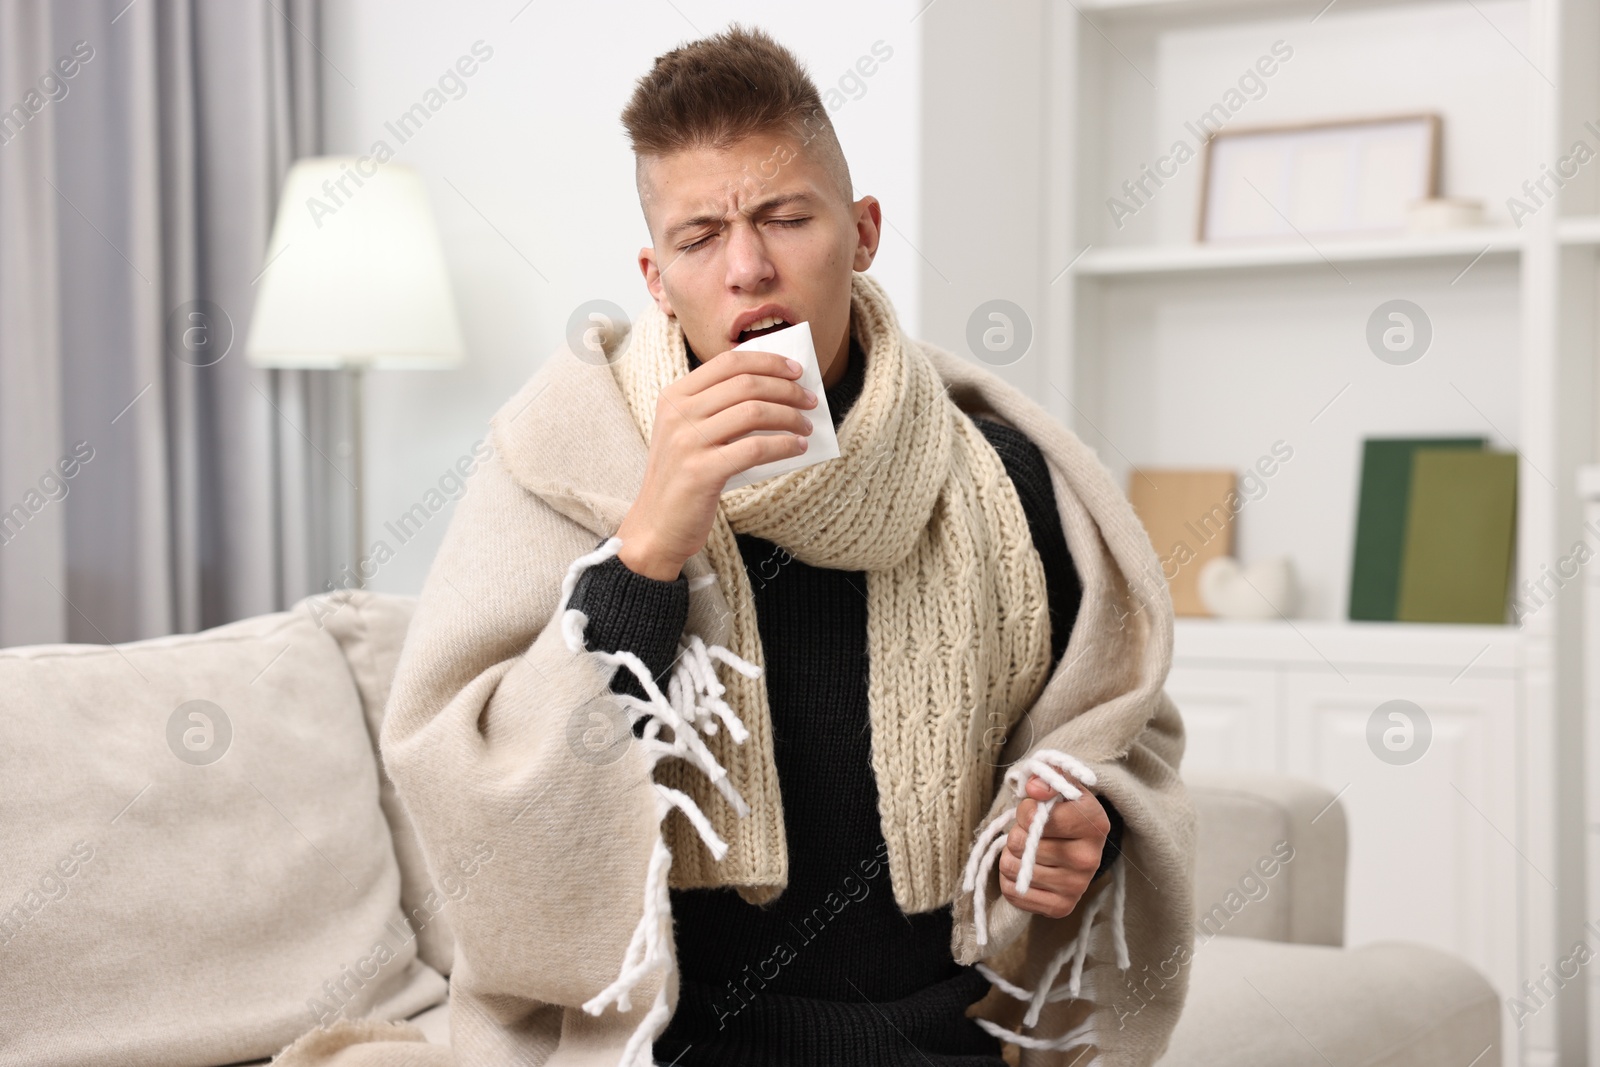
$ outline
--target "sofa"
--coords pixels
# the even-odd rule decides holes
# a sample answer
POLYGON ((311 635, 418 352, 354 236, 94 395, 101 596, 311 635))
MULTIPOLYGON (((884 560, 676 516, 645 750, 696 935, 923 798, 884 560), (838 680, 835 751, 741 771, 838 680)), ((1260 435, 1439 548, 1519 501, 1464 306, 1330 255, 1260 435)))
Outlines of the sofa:
MULTIPOLYGON (((292 608, 200 632, 119 645, 37 645, 0 650, 0 749, 7 761, 0 803, 0 1067, 211 1067, 265 1062, 301 1033, 340 1014, 414 1020, 433 1041, 448 1043, 448 976, 452 968, 451 905, 465 896, 493 851, 465 841, 431 871, 376 752, 381 717, 415 599, 357 590, 306 598, 292 608)), ((1319 786, 1282 777, 1186 774, 1199 814, 1196 938, 1192 951, 1129 975, 1117 1012, 1139 1011, 1140 991, 1191 968, 1187 1006, 1163 1065, 1352 1065, 1499 1064, 1499 1000, 1482 976, 1454 957, 1422 946, 1390 942, 1343 949, 1345 822, 1335 798, 1319 786)))

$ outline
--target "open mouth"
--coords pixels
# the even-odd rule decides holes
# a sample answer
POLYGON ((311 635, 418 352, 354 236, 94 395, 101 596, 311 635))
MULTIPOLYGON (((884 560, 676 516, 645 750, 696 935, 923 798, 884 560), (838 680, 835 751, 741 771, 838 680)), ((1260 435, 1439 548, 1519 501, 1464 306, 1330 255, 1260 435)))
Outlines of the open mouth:
POLYGON ((775 316, 763 321, 767 325, 756 324, 751 328, 746 329, 739 334, 738 343, 742 343, 754 338, 766 335, 788 327, 790 323, 775 316))

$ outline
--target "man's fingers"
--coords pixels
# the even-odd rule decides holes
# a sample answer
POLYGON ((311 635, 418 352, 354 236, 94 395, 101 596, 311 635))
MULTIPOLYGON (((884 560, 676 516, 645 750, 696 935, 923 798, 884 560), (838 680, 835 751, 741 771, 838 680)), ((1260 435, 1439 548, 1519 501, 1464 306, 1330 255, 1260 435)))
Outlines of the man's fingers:
POLYGON ((1036 846, 1035 863, 1027 895, 1017 895, 1015 879, 1021 868, 1021 859, 1034 819, 1038 817, 1041 802, 1057 795, 1039 776, 1031 776, 1025 787, 1026 797, 1018 804, 1016 822, 1007 832, 1007 846, 1001 851, 997 865, 1002 894, 1018 908, 1057 918, 1072 913, 1099 866, 1110 825, 1103 806, 1091 791, 1082 787, 1080 796, 1073 800, 1059 799, 1053 804, 1036 846))
MULTIPOLYGON (((1110 830, 1110 823, 1103 807, 1093 793, 1086 790, 1075 800, 1059 800, 1053 805, 1042 837, 1089 837, 1104 840, 1110 830)), ((1031 798, 1026 798, 1019 802, 1015 826, 1025 832, 1030 829, 1040 807, 1040 802, 1031 798)))
POLYGON ((789 367, 791 359, 776 353, 747 349, 730 351, 703 361, 699 368, 680 380, 683 384, 680 388, 690 396, 737 375, 747 373, 765 374, 792 380, 798 379, 799 373, 789 367))
POLYGON ((1028 911, 1058 918, 1069 915, 1082 895, 1081 891, 1064 893, 1041 885, 1037 877, 1031 884, 1026 895, 1017 895, 1015 881, 1006 875, 1001 876, 1001 892, 1013 905, 1028 911))
POLYGON ((1081 797, 1075 800, 1058 802, 1052 809, 1045 831, 1046 836, 1087 837, 1103 841, 1110 832, 1109 819, 1096 797, 1086 790, 1081 797))
MULTIPOLYGON (((1044 800, 1056 795, 1055 787, 1038 775, 1030 775, 1025 787, 1026 796, 1039 800, 1044 800)), ((1072 775, 1063 774, 1062 777, 1075 788, 1081 791, 1087 791, 1087 788, 1072 775)))
MULTIPOLYGON (((1045 867, 1061 868, 1079 871, 1092 871, 1098 867, 1103 849, 1103 840, 1086 838, 1060 839, 1041 838, 1035 856, 1036 870, 1045 867)), ((1019 870, 1026 834, 1008 834, 1007 846, 1000 853, 999 862, 1002 873, 1008 870, 1014 873, 1019 870)))
POLYGON ((1031 775, 1027 781, 1025 790, 1027 797, 1039 800, 1046 800, 1055 794, 1055 790, 1037 775, 1031 775))
MULTIPOLYGON (((1068 895, 1081 893, 1087 886, 1091 878, 1093 867, 1086 868, 1079 864, 1068 866, 1036 864, 1029 886, 1036 886, 1044 890, 1059 892, 1068 895)), ((1014 882, 1019 874, 1021 861, 1008 853, 1002 853, 998 863, 1002 879, 1009 879, 1014 882)))

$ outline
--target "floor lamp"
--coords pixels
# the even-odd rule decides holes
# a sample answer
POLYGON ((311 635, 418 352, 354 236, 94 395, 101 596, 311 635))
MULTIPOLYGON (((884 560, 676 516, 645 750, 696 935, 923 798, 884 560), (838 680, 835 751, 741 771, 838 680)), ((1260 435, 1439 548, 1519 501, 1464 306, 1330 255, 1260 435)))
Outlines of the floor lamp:
POLYGON ((248 362, 262 368, 342 370, 350 375, 353 488, 353 568, 358 588, 365 583, 360 567, 364 548, 363 373, 368 369, 444 369, 459 365, 465 354, 441 244, 421 176, 409 166, 361 157, 314 157, 293 164, 283 190, 252 315, 246 349, 248 362))

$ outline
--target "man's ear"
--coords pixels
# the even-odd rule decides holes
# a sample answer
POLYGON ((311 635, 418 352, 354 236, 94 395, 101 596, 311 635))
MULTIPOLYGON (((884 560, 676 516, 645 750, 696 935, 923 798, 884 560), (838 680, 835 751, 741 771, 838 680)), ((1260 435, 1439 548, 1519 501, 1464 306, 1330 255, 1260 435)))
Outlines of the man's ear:
POLYGON ((669 317, 673 317, 674 313, 662 279, 662 272, 656 259, 656 254, 653 248, 645 247, 640 249, 638 262, 648 290, 660 310, 669 317))
POLYGON ((882 222, 880 202, 875 197, 867 195, 853 205, 856 215, 856 226, 858 241, 854 254, 852 268, 859 272, 870 268, 881 240, 882 222))

